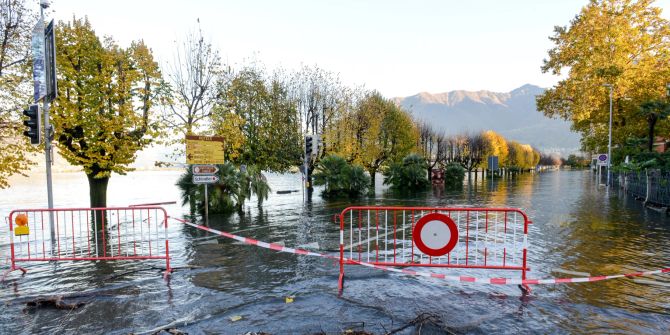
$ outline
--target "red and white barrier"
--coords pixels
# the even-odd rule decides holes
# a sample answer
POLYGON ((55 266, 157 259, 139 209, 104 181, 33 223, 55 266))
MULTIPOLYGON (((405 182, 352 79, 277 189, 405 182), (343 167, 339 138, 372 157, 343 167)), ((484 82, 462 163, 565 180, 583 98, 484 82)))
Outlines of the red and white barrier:
POLYGON ((19 270, 25 273, 25 269, 16 263, 55 261, 96 261, 129 260, 136 261, 154 259, 166 261, 166 276, 170 271, 169 242, 167 236, 167 214, 162 207, 139 207, 95 208, 41 209, 24 209, 12 211, 9 216, 8 229, 10 240, 10 269, 3 274, 2 279, 11 271, 19 270), (52 230, 49 217, 53 217, 53 228, 52 230))
POLYGON ((521 272, 521 280, 526 279, 527 263, 528 229, 530 221, 525 213, 518 209, 510 208, 426 207, 411 207, 364 206, 345 208, 340 215, 340 268, 339 289, 343 290, 344 266, 365 264, 386 267, 433 267, 502 270, 513 270, 521 272))
MULTIPOLYGON (((620 278, 645 276, 670 273, 670 267, 661 269, 623 274, 570 278, 521 279, 505 278, 483 278, 467 276, 458 276, 396 268, 390 266, 380 265, 348 258, 342 259, 348 264, 354 264, 405 275, 409 275, 427 277, 457 282, 466 283, 501 285, 533 285, 552 284, 573 283, 594 282, 620 278)), ((195 224, 179 218, 169 217, 172 219, 195 228, 199 229, 244 243, 276 251, 309 256, 340 260, 338 256, 319 253, 301 249, 288 247, 277 244, 259 241, 251 238, 244 237, 221 231, 201 225, 195 224)), ((404 266, 414 266, 411 264, 405 264, 404 266)))

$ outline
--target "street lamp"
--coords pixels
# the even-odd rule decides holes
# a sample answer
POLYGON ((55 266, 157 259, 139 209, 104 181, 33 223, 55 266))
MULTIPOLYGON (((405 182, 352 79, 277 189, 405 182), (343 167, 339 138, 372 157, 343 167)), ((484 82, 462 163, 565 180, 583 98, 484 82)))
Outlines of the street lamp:
POLYGON ((607 179, 606 186, 608 187, 610 186, 611 172, 611 164, 612 156, 611 152, 612 140, 612 107, 613 91, 613 87, 610 83, 601 85, 609 88, 609 135, 608 140, 607 175, 607 179))

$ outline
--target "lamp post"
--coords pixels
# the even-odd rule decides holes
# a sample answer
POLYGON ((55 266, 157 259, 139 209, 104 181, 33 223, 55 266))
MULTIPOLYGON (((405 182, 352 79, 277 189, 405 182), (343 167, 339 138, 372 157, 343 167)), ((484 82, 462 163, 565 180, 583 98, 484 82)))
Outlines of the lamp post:
POLYGON ((607 168, 607 179, 606 186, 608 187, 610 186, 611 172, 611 164, 612 156, 611 158, 612 135, 612 108, 613 90, 613 86, 610 84, 604 84, 602 85, 609 88, 609 128, 608 145, 607 168))

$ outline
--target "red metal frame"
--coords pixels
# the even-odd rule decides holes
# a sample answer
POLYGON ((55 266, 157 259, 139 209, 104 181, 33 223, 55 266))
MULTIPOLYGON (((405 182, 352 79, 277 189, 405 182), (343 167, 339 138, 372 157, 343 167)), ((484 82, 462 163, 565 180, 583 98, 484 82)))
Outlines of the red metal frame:
MULTIPOLYGON (((527 245, 528 225, 532 223, 523 211, 513 208, 430 207, 378 206, 357 206, 344 209, 340 214, 340 271, 338 287, 341 293, 344 287, 344 265, 355 265, 361 262, 386 267, 419 267, 506 270, 521 271, 521 278, 526 280, 527 264, 527 245), (421 218, 433 213, 441 213, 456 222, 459 230, 456 247, 444 256, 436 257, 421 252, 417 247, 412 234, 417 223, 421 218), (345 231, 348 231, 349 245, 345 247, 345 231)), ((525 286, 521 290, 529 291, 529 287, 525 286)))
POLYGON ((165 277, 169 276, 171 271, 167 231, 168 215, 163 207, 149 206, 130 206, 128 207, 37 209, 25 209, 13 210, 9 215, 10 253, 11 267, 1 275, 1 282, 11 271, 20 270, 25 274, 27 269, 17 266, 17 262, 74 261, 153 260, 164 259, 166 263, 165 277), (14 216, 20 213, 28 215, 31 233, 24 238, 20 237, 18 243, 14 235, 14 216), (53 232, 45 218, 53 217, 54 227, 53 232), (17 250, 17 244, 22 248, 17 250), (101 221, 97 222, 99 216, 101 221))

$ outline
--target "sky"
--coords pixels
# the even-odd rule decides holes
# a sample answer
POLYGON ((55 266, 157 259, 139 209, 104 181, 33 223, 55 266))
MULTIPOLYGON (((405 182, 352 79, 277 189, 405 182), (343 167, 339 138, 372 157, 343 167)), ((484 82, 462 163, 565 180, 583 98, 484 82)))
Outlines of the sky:
MULTIPOLYGON (((548 38, 556 25, 566 26, 589 0, 475 0, 413 1, 331 0, 277 1, 133 0, 96 1, 92 0, 52 0, 49 17, 61 20, 87 16, 99 36, 112 36, 121 46, 128 46, 131 41, 141 39, 154 50, 154 56, 163 64, 172 60, 175 46, 190 31, 196 30, 199 22, 204 35, 220 52, 225 62, 234 66, 252 61, 260 62, 268 68, 298 69, 302 64, 313 65, 338 74, 345 85, 360 85, 377 90, 387 97, 407 96, 422 92, 439 93, 454 90, 485 90, 507 92, 527 83, 545 87, 553 86, 559 78, 550 74, 543 74, 539 68, 552 45, 548 38)), ((658 0, 655 5, 663 8, 663 17, 670 20, 670 0, 658 0)))

